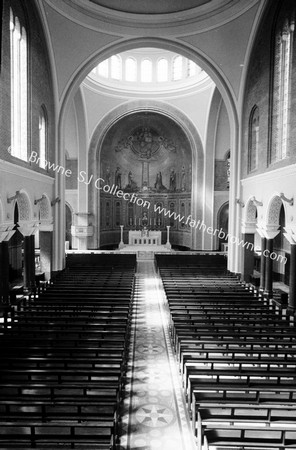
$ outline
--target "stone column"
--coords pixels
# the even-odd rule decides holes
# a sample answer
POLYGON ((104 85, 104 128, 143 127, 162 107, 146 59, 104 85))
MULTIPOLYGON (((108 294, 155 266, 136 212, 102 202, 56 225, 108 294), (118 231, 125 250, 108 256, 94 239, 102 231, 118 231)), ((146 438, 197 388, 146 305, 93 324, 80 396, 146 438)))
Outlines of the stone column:
POLYGON ((273 292, 273 260, 269 257, 273 251, 273 245, 274 239, 279 233, 278 226, 265 225, 267 226, 261 228, 260 235, 266 239, 266 246, 265 250, 262 250, 262 256, 265 260, 265 277, 264 292, 264 296, 268 298, 272 298, 273 292))
POLYGON ((52 268, 52 240, 53 235, 52 231, 40 231, 39 235, 40 249, 40 261, 41 271, 44 272, 45 279, 46 281, 50 280, 51 276, 52 268))
POLYGON ((31 253, 32 255, 31 248, 31 241, 30 236, 24 236, 23 248, 24 252, 24 261, 23 259, 24 267, 23 277, 24 285, 24 292, 28 294, 31 290, 31 274, 32 270, 31 253))
POLYGON ((267 238, 263 237, 261 239, 261 249, 260 268, 260 286, 259 290, 263 293, 265 288, 265 273, 266 257, 265 257, 263 252, 266 250, 266 239, 267 238))
POLYGON ((243 225, 242 230, 242 238, 244 245, 242 251, 242 261, 241 276, 243 282, 250 283, 250 277, 253 273, 254 267, 254 248, 256 224, 250 224, 252 223, 243 225))
POLYGON ((266 239, 266 253, 265 260, 266 258, 265 267, 265 286, 264 293, 267 298, 272 298, 273 290, 273 261, 270 257, 269 255, 273 252, 273 239, 266 239))
POLYGON ((29 224, 24 224, 19 227, 19 231, 23 234, 24 238, 23 246, 24 254, 24 293, 30 293, 35 287, 35 240, 34 233, 36 230, 36 223, 27 223, 29 224))

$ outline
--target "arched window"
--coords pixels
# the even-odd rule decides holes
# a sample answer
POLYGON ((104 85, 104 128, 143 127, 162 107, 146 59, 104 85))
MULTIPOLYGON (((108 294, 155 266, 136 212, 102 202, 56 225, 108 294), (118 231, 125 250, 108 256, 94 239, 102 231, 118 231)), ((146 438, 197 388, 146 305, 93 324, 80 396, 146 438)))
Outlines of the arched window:
POLYGON ((259 108, 256 106, 254 106, 251 112, 249 122, 249 131, 248 154, 248 168, 250 172, 256 169, 258 164, 259 144, 259 108))
POLYGON ((120 56, 116 55, 113 55, 111 58, 111 78, 119 80, 122 79, 122 62, 120 56))
POLYGON ((196 75, 197 74, 197 70, 198 66, 191 60, 188 60, 188 76, 191 77, 196 75))
POLYGON ((292 66, 293 43, 294 27, 295 25, 293 19, 286 19, 284 20, 279 20, 276 29, 275 42, 274 65, 273 90, 272 132, 271 162, 275 162, 287 157, 289 128, 290 94, 290 78, 292 66))
POLYGON ((126 59, 125 66, 125 77, 126 81, 128 81, 132 82, 137 81, 137 64, 135 59, 130 57, 126 59))
POLYGON ((41 168, 45 168, 45 163, 47 155, 47 117, 45 107, 42 107, 40 112, 39 119, 39 155, 40 161, 39 159, 39 164, 41 168))
POLYGON ((17 16, 13 12, 10 8, 10 57, 11 79, 11 154, 23 160, 27 160, 28 143, 27 142, 27 92, 28 88, 27 71, 28 60, 27 51, 27 36, 25 28, 21 24, 17 16))
POLYGON ((141 81, 144 82, 152 82, 152 64, 151 60, 147 59, 144 59, 141 63, 141 81))
POLYGON ((109 59, 107 59, 103 61, 98 65, 98 74, 103 77, 108 78, 109 74, 109 59))
POLYGON ((173 80, 180 80, 182 77, 182 72, 183 60, 182 56, 179 55, 175 57, 173 61, 173 77, 172 75, 173 80))
POLYGON ((159 60, 157 64, 157 81, 160 82, 164 82, 168 81, 168 61, 165 59, 163 58, 159 60))

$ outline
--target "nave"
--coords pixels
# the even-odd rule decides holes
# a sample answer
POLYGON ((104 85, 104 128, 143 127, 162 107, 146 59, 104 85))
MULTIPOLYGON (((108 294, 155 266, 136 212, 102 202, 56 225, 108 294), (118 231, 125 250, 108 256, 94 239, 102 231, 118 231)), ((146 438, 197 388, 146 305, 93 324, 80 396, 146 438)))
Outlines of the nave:
POLYGON ((65 271, 53 282, 43 286, 35 297, 21 298, 8 314, 1 332, 0 431, 0 448, 51 448, 144 449, 220 450, 296 449, 295 327, 288 320, 285 311, 247 287, 226 270, 225 257, 220 255, 156 255, 155 261, 136 261, 135 255, 109 255, 70 255, 65 271))

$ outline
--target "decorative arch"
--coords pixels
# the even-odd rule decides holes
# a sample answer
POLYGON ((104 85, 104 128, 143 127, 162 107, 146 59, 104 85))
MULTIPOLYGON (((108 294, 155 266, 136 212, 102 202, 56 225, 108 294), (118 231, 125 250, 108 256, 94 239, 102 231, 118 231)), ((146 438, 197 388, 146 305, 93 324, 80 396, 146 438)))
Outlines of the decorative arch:
POLYGON ((41 221, 45 221, 47 222, 52 220, 51 202, 50 201, 49 197, 45 194, 42 195, 42 200, 40 203, 40 219, 41 221))
MULTIPOLYGON (((58 123, 58 146, 60 150, 58 163, 62 165, 65 163, 63 150, 65 147, 65 137, 64 133, 68 110, 80 84, 89 72, 102 61, 115 54, 136 48, 147 47, 161 48, 178 53, 193 61, 208 73, 216 85, 221 94, 225 104, 229 118, 231 135, 230 144, 231 148, 238 148, 238 114, 236 106, 236 98, 232 88, 231 84, 217 64, 215 66, 206 56, 199 53, 197 49, 193 49, 189 44, 177 42, 171 40, 160 38, 132 38, 122 42, 112 43, 103 49, 100 49, 80 65, 69 81, 61 96, 60 101, 61 108, 58 123)), ((231 167, 233 179, 232 188, 230 188, 230 214, 231 218, 230 223, 231 227, 230 232, 234 235, 238 234, 239 226, 236 208, 235 209, 236 188, 239 175, 238 171, 233 169, 237 167, 239 156, 236 151, 231 159, 231 167)), ((58 194, 61 199, 61 204, 55 216, 55 226, 57 230, 65 228, 64 184, 61 180, 58 194)), ((64 241, 62 233, 55 236, 55 266, 60 268, 64 261, 64 241)), ((237 247, 233 245, 229 253, 230 256, 228 265, 230 270, 237 270, 238 258, 238 251, 237 247)), ((203 247, 196 234, 192 236, 192 249, 198 249, 203 247)), ((196 215, 197 211, 202 218, 202 213, 195 204, 194 199, 192 199, 192 214, 196 215)), ((197 197, 197 190, 193 185, 193 190, 197 197)), ((200 179, 203 181, 203 172, 200 179)))
POLYGON ((267 226, 271 226, 278 227, 280 222, 280 213, 282 205, 284 206, 285 213, 286 215, 285 205, 282 201, 279 195, 277 195, 277 194, 273 196, 268 205, 266 222, 267 226))
POLYGON ((244 220, 246 224, 256 224, 257 222, 257 208, 251 197, 248 201, 247 200, 245 211, 245 215, 244 220))
POLYGON ((19 221, 22 222, 27 222, 31 220, 32 220, 33 215, 32 211, 33 211, 31 202, 28 194, 23 190, 21 190, 16 200, 18 205, 19 211, 19 221))
MULTIPOLYGON (((203 191, 204 183, 204 151, 201 139, 196 128, 184 114, 176 108, 163 102, 147 100, 143 101, 136 100, 124 104, 107 114, 103 120, 99 123, 94 131, 89 147, 88 172, 95 180, 100 176, 99 169, 101 165, 100 156, 102 145, 106 135, 113 125, 117 123, 121 118, 137 112, 148 111, 164 115, 172 120, 179 125, 189 142, 192 154, 192 194, 191 201, 192 209, 191 213, 194 218, 202 217, 202 197, 198 194, 203 191)), ((93 217, 94 233, 91 244, 92 248, 99 248, 99 243, 97 239, 99 226, 97 211, 100 211, 99 192, 94 183, 90 183, 88 192, 89 210, 93 217)), ((201 243, 197 243, 196 230, 192 230, 192 246, 201 248, 201 243)))

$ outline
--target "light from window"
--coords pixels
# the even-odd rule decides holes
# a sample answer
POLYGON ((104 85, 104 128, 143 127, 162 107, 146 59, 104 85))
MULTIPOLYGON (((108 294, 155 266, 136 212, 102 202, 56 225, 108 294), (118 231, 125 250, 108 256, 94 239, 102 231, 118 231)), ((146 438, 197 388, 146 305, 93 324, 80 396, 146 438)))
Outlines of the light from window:
POLYGON ((157 81, 161 82, 165 82, 168 81, 168 62, 167 60, 163 58, 164 59, 160 59, 157 64, 157 81))
POLYGON ((40 161, 39 159, 39 164, 41 168, 45 168, 46 154, 46 140, 47 128, 46 117, 44 111, 42 107, 41 112, 39 118, 39 155, 40 161))
POLYGON ((126 81, 135 82, 137 79, 137 64, 135 59, 133 58, 127 58, 126 62, 125 63, 125 77, 126 81))
POLYGON ((176 56, 173 61, 173 80, 180 80, 182 77, 182 70, 183 60, 182 56, 176 56))
POLYGON ((11 71, 11 154, 23 160, 27 160, 27 90, 27 38, 25 28, 21 26, 19 19, 13 13, 10 9, 10 49, 11 71))
POLYGON ((122 78, 122 69, 121 58, 117 55, 113 55, 111 58, 111 78, 119 80, 122 78))
POLYGON ((197 74, 197 70, 198 66, 191 60, 188 60, 188 76, 191 77, 196 75, 197 74))
POLYGON ((151 82, 152 80, 152 63, 150 60, 146 59, 141 62, 141 81, 144 82, 151 82))
POLYGON ((107 59, 103 61, 98 65, 98 74, 103 77, 108 78, 109 74, 109 60, 107 59))

